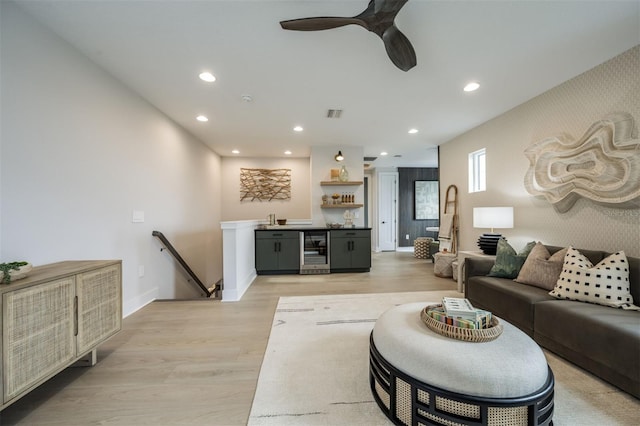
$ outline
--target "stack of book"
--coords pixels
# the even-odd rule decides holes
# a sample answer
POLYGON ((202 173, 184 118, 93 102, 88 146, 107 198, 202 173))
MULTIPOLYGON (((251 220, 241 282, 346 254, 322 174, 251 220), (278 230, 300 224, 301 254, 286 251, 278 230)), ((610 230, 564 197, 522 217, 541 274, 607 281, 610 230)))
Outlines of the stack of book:
POLYGON ((429 315, 436 320, 456 327, 474 329, 481 329, 490 327, 491 321, 491 312, 474 308, 468 300, 464 298, 453 298, 445 297, 442 301, 442 307, 436 308, 429 311, 429 315))

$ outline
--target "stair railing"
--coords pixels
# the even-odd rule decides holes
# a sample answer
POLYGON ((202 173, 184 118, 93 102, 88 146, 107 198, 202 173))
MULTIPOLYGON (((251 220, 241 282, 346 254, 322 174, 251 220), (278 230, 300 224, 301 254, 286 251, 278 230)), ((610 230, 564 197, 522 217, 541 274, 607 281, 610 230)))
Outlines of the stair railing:
POLYGON ((181 266, 189 276, 200 288, 206 295, 208 297, 215 293, 217 289, 217 285, 212 292, 210 291, 195 274, 186 262, 180 255, 177 251, 165 236, 161 232, 157 231, 153 231, 152 235, 160 240, 168 251, 169 251, 181 266))

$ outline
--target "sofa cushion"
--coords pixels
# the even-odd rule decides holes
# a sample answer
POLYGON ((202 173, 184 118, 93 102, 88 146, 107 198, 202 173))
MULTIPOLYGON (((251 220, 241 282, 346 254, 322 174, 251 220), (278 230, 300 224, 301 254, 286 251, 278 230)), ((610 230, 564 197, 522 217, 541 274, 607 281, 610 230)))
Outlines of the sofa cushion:
MULTIPOLYGON (((606 252, 597 250, 579 249, 581 253, 587 257, 594 265, 598 263, 607 256, 606 252)), ((568 246, 562 247, 555 246, 547 245, 545 246, 552 255, 558 251, 563 250, 567 250, 568 246)))
POLYGON ((495 263, 488 275, 496 277, 509 278, 511 279, 516 278, 526 259, 536 243, 535 241, 528 243, 520 252, 516 253, 515 249, 509 244, 505 238, 500 238, 497 244, 496 257, 495 263))
MULTIPOLYGON (((468 278, 465 294, 474 307, 491 311, 495 315, 512 323, 529 335, 533 336, 534 307, 535 303, 544 300, 556 300, 549 295, 547 290, 532 286, 518 283, 508 279, 484 276, 473 276, 468 278)), ((467 257, 466 261, 472 259, 467 257)))
POLYGON ((557 298, 580 301, 632 310, 640 310, 640 307, 633 305, 633 299, 630 293, 629 272, 629 264, 623 251, 615 253, 604 259, 595 266, 582 253, 570 246, 564 258, 563 268, 555 287, 549 294, 557 298))
POLYGON ((555 286, 561 272, 566 249, 561 250, 551 255, 547 249, 542 243, 538 242, 532 249, 516 279, 519 283, 531 285, 548 290, 552 290, 555 286))
POLYGON ((537 302, 535 309, 534 339, 541 345, 566 358, 593 373, 621 387, 636 396, 640 397, 640 318, 640 312, 615 309, 609 307, 568 300, 553 300, 537 302))

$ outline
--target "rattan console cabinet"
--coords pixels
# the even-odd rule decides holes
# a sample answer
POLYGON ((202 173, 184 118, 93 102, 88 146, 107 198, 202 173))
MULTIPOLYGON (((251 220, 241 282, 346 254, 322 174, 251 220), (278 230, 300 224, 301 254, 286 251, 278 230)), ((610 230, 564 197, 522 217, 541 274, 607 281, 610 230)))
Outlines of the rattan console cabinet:
POLYGON ((0 385, 2 400, 0 411, 71 364, 92 365, 96 363, 96 347, 119 331, 122 323, 122 272, 120 260, 105 261, 67 261, 35 267, 27 277, 0 287, 2 302, 1 326, 2 330, 0 367, 2 379, 0 385))

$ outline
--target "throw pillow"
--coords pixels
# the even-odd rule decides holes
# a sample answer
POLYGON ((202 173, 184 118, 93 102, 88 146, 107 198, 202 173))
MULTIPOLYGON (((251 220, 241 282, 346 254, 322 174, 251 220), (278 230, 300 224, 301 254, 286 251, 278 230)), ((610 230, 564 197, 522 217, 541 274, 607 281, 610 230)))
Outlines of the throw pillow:
POLYGON ((497 244, 496 260, 488 275, 489 276, 513 279, 517 277, 527 257, 535 245, 535 240, 529 243, 518 253, 516 253, 515 249, 509 244, 505 238, 500 238, 497 244))
POLYGON ((602 260, 595 267, 580 251, 570 247, 565 257, 562 272, 554 288, 549 294, 557 298, 586 302, 630 310, 640 310, 640 307, 633 305, 633 299, 630 293, 629 274, 629 265, 624 251, 617 252, 602 260))
POLYGON ((547 249, 541 242, 537 242, 526 259, 515 281, 521 283, 530 285, 542 288, 546 290, 552 290, 555 286, 562 270, 563 261, 568 248, 563 249, 551 255, 547 249))

